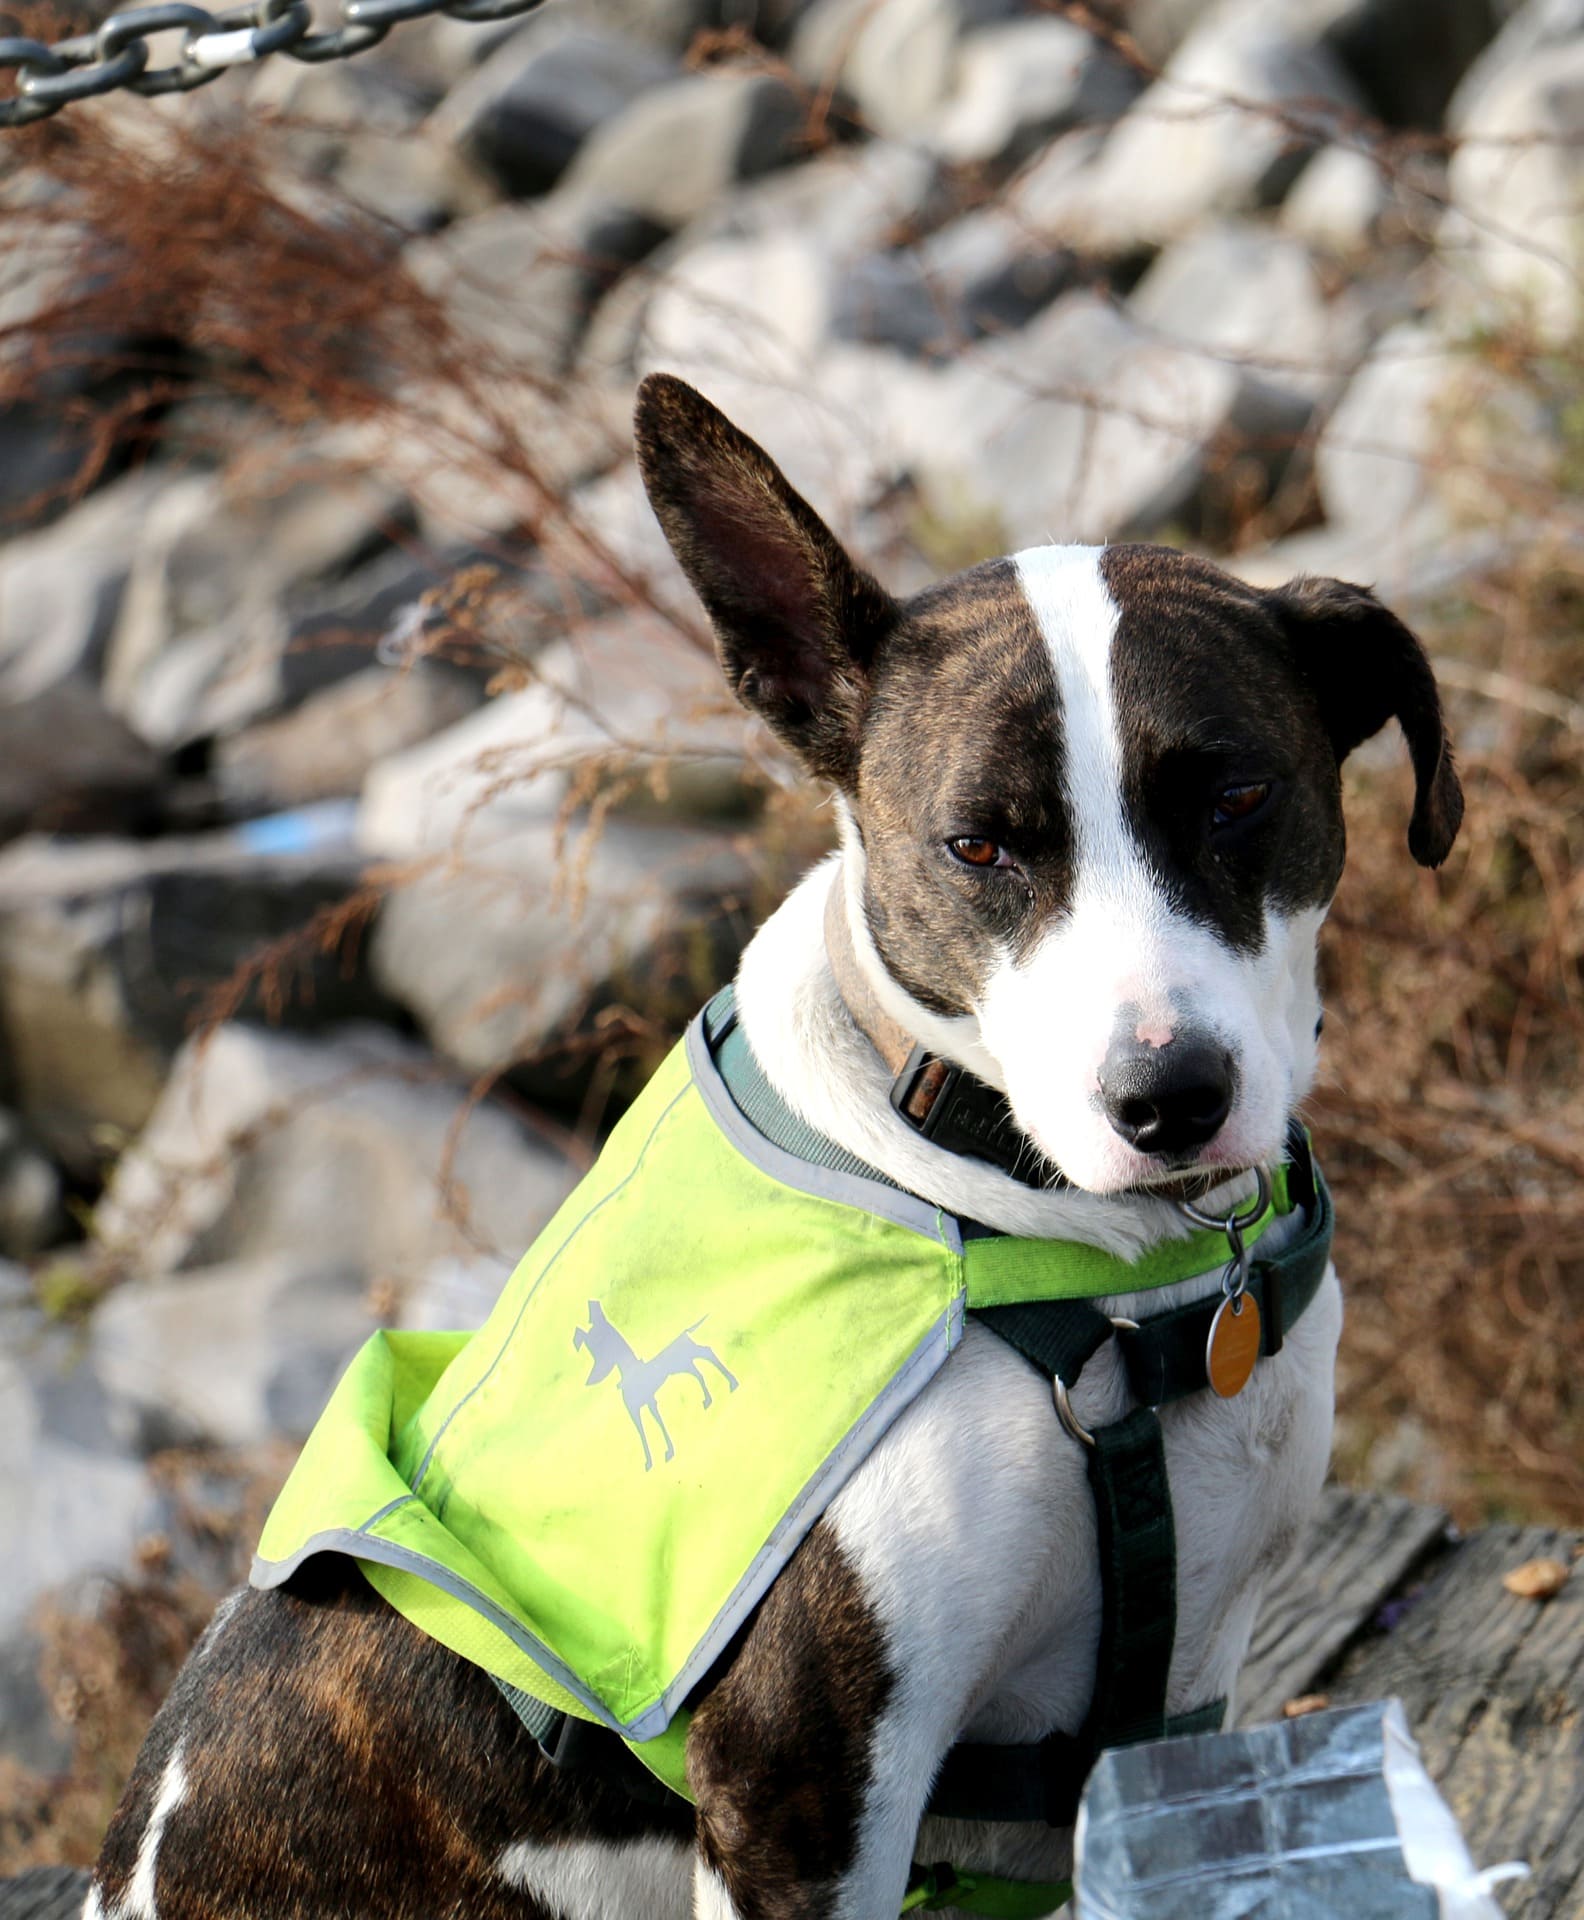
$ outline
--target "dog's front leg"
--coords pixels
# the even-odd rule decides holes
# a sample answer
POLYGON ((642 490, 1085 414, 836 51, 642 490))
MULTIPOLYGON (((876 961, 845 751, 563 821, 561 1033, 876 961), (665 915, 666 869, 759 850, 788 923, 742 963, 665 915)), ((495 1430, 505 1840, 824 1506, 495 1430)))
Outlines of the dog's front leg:
POLYGON ((960 1719, 963 1704, 950 1687, 932 1695, 907 1682, 917 1649, 897 1645, 871 1605, 834 1526, 818 1525, 772 1589, 731 1669, 695 1715, 688 1742, 688 1772, 698 1806, 695 1920, 824 1920, 896 1920, 904 1897, 917 1830, 934 1773, 960 1719))
MULTIPOLYGON (((853 1910, 845 1894, 862 1847, 865 1808, 871 1791, 871 1742, 897 1687, 891 1653, 833 1528, 819 1524, 770 1590, 735 1662, 695 1715, 688 1739, 688 1771, 698 1808, 695 1914, 699 1920, 799 1920, 853 1910)), ((908 1863, 905 1856, 894 1864, 898 1910, 908 1863)))
MULTIPOLYGON (((995 1337, 971 1326, 950 1366, 894 1425, 773 1585, 729 1672, 696 1712, 689 1738, 689 1777, 698 1805, 697 1920, 897 1920, 930 1791, 945 1751, 966 1731, 988 1740, 1033 1740, 1054 1724, 1078 1725, 1088 1700, 1099 1622, 1092 1510, 1080 1449, 1061 1433, 1042 1379, 995 1337)), ((1063 1838, 1042 1828, 1044 1852, 1003 1855, 988 1834, 930 1836, 973 1847, 957 1864, 1051 1880, 1067 1869, 1063 1838)))

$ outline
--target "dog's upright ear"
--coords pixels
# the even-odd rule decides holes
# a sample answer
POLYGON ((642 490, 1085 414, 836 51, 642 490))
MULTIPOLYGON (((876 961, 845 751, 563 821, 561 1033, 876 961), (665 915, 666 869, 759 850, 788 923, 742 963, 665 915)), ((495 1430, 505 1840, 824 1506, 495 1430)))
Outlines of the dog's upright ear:
POLYGON ((897 620, 896 604, 870 575, 859 567, 761 448, 692 388, 672 375, 654 374, 639 386, 635 423, 638 457, 645 487, 662 529, 713 622, 722 668, 734 691, 813 772, 850 788, 855 778, 858 742, 875 651, 897 620))
POLYGON ((1417 863, 1427 867, 1439 867, 1451 850, 1463 816, 1463 798, 1432 667, 1418 639, 1367 589, 1338 580, 1301 576, 1270 596, 1270 601, 1293 644, 1297 667, 1313 689, 1339 761, 1395 716, 1407 741, 1415 777, 1415 795, 1407 845, 1417 863))

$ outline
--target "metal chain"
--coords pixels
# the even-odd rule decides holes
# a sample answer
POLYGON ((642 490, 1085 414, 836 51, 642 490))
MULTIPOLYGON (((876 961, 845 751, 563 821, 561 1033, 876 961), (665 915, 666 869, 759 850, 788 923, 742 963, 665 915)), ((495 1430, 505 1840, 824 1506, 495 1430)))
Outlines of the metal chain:
POLYGON ((18 71, 16 97, 0 101, 0 130, 21 126, 56 113, 68 103, 124 88, 144 96, 189 91, 219 78, 225 69, 283 51, 299 61, 315 63, 351 56, 379 43, 396 23, 437 14, 476 24, 530 13, 542 0, 341 0, 341 25, 314 33, 308 0, 251 0, 215 13, 186 0, 164 0, 110 14, 96 30, 49 44, 22 36, 0 36, 0 68, 18 71), (149 37, 184 28, 179 56, 168 65, 149 68, 149 37))

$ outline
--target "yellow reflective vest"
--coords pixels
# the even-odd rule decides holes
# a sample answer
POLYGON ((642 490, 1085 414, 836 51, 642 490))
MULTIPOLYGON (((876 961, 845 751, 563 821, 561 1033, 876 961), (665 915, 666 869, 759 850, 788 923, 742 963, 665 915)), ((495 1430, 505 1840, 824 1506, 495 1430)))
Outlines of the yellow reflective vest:
MULTIPOLYGON (((416 1626, 520 1692, 616 1730, 665 1783, 685 1793, 683 1704, 842 1485, 959 1345, 968 1308, 1131 1292, 1210 1272, 1226 1262, 1225 1236, 1205 1230, 1127 1262, 1088 1246, 975 1233, 949 1214, 868 1174, 813 1164, 775 1144, 745 1119, 722 1078, 702 1014, 613 1132, 601 1156, 520 1263, 483 1328, 471 1334, 383 1332, 368 1341, 336 1389, 265 1526, 251 1579, 272 1587, 317 1552, 353 1555, 374 1587, 416 1626)), ((1273 1205, 1248 1238, 1289 1207, 1283 1169, 1276 1170, 1273 1205)))

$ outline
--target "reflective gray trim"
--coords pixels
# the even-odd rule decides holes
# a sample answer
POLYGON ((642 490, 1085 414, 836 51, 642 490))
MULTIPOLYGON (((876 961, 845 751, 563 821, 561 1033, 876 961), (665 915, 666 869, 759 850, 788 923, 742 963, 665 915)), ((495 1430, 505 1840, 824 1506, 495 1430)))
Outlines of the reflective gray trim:
POLYGON ((660 1706, 667 1726, 786 1564, 798 1546, 893 1423, 936 1374, 962 1337, 961 1299, 953 1301, 889 1383, 805 1486, 776 1526, 663 1697, 660 1706))
POLYGON ((904 1191, 861 1176, 815 1166, 777 1146, 754 1128, 737 1106, 710 1055, 701 1014, 688 1026, 685 1045, 692 1075, 707 1108, 720 1130, 743 1157, 785 1186, 869 1213, 935 1241, 960 1257, 962 1250, 961 1232, 955 1217, 904 1191))
POLYGON ((440 1564, 412 1550, 358 1529, 334 1528, 313 1535, 286 1560, 272 1562, 255 1555, 248 1579, 251 1587, 266 1590, 283 1584, 306 1560, 321 1552, 336 1552, 412 1574, 464 1604, 498 1628, 524 1654, 588 1708, 588 1717, 629 1738, 643 1739, 662 1734, 672 1715, 656 1705, 627 1726, 620 1722, 549 1649, 487 1595, 440 1564))
POLYGON ((361 1533, 371 1528, 397 1509, 416 1500, 418 1496, 410 1492, 392 1499, 361 1523, 357 1531, 361 1533))

